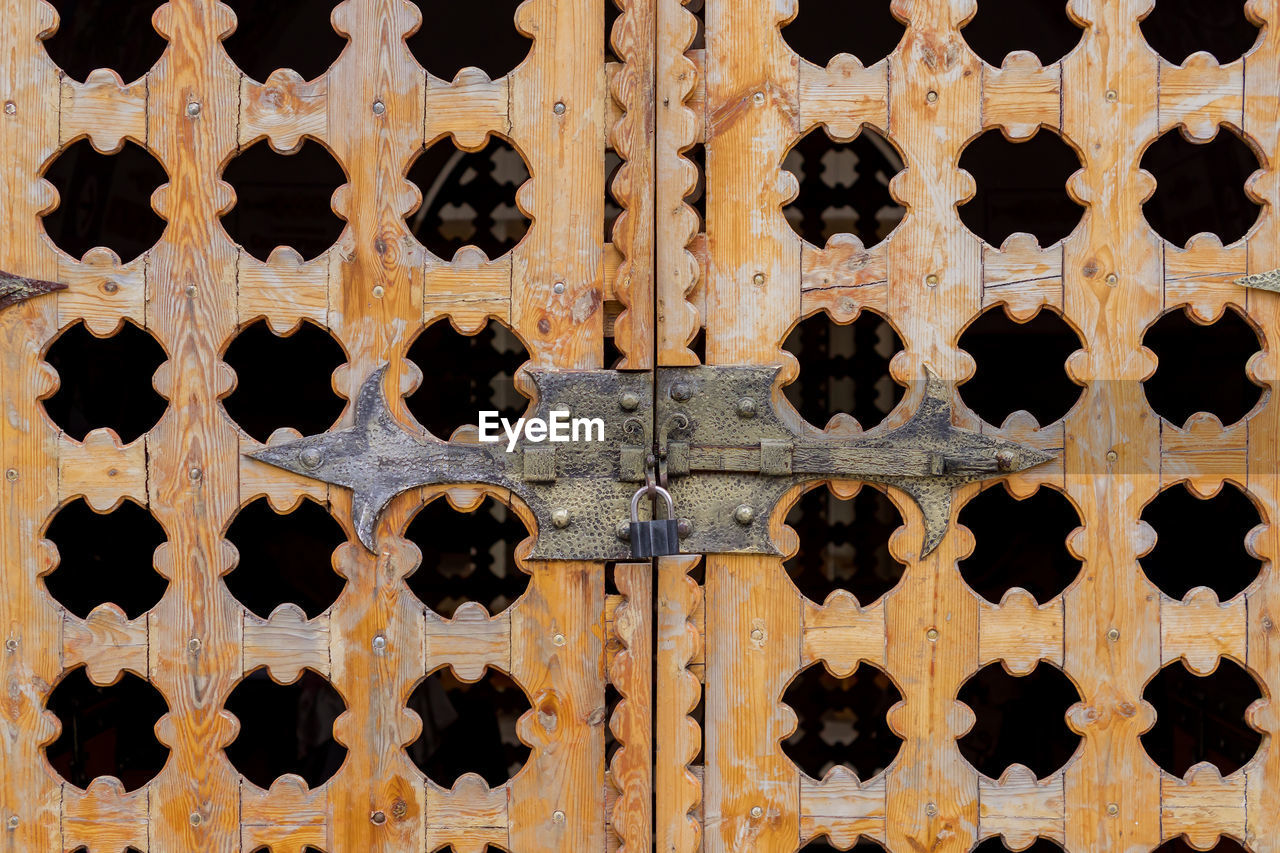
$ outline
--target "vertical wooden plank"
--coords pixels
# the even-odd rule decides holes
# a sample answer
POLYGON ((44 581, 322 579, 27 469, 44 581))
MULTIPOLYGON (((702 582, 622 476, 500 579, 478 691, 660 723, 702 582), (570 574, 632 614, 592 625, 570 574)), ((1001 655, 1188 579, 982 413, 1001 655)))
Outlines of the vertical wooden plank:
MULTIPOLYGON (((57 505, 57 434, 40 412, 38 398, 52 386, 52 374, 39 355, 56 330, 57 296, 27 301, 0 312, 0 428, 0 576, 0 678, 5 698, 0 703, 0 850, 12 853, 60 848, 60 784, 46 770, 40 744, 54 736, 55 724, 43 711, 44 701, 61 673, 59 612, 37 579, 52 559, 38 537, 46 516, 57 505)), ((58 75, 37 39, 53 27, 56 17, 52 7, 39 0, 9 3, 0 24, 0 100, 13 105, 0 115, 0 269, 43 279, 57 278, 57 260, 42 241, 38 215, 53 198, 37 177, 42 164, 58 145, 58 75)))
POLYGON ((702 825, 693 813, 700 802, 702 793, 700 781, 688 767, 698 753, 702 732, 690 715, 696 706, 702 690, 698 677, 688 669, 690 662, 699 655, 702 639, 694 618, 702 606, 702 589, 688 574, 697 563, 699 557, 667 557, 658 559, 657 643, 655 712, 654 777, 656 820, 656 849, 664 853, 696 853, 701 847, 702 825))
POLYGON ((653 592, 652 565, 648 563, 619 563, 614 568, 615 579, 623 600, 614 615, 615 630, 624 647, 614 656, 608 677, 621 696, 609 724, 619 744, 610 765, 610 776, 619 796, 613 807, 611 824, 624 853, 639 853, 653 850, 653 713, 654 701, 653 660, 653 592))
POLYGON ((1158 490, 1159 426, 1148 414, 1140 383, 1154 365, 1141 348, 1142 331, 1161 311, 1162 256, 1160 240, 1146 227, 1140 208, 1152 185, 1137 167, 1143 146, 1156 135, 1157 60, 1143 41, 1137 19, 1150 8, 1148 0, 1074 0, 1072 10, 1087 23, 1081 46, 1063 61, 1063 129, 1083 154, 1084 171, 1071 188, 1090 208, 1084 224, 1065 244, 1063 267, 1065 315, 1076 328, 1089 330, 1088 356, 1071 360, 1067 369, 1087 384, 1084 399, 1067 419, 1064 460, 1067 491, 1080 511, 1085 531, 1082 542, 1084 575, 1065 595, 1065 668, 1083 697, 1070 716, 1071 726, 1083 735, 1083 746, 1065 775, 1066 846, 1070 849, 1147 852, 1160 842, 1160 776, 1143 754, 1138 738, 1153 722, 1153 709, 1142 701, 1143 685, 1159 667, 1159 595, 1141 574, 1135 558, 1145 548, 1138 524, 1141 508, 1158 490))

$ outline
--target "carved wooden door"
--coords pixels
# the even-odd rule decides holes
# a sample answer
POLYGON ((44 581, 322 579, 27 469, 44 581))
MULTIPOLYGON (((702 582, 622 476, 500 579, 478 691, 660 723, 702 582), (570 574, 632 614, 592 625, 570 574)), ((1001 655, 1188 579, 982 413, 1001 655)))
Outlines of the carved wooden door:
POLYGON ((1143 851, 1280 849, 1273 555, 1279 425, 1272 395, 1277 297, 1235 280, 1279 266, 1274 213, 1280 124, 1280 1, 1225 2, 1198 20, 1166 1, 1074 0, 1064 10, 996 0, 881 0, 830 10, 819 0, 530 0, 498 9, 417 0, 175 0, 125 4, 9 0, 0 24, 0 269, 66 287, 0 295, 0 550, 0 851, 573 851, 1143 851), (606 414, 606 451, 483 448, 478 412, 546 413, 606 414), (669 480, 687 554, 628 560, 626 506, 647 475, 669 480), (917 431, 928 417, 944 438, 983 452, 958 456, 917 431))

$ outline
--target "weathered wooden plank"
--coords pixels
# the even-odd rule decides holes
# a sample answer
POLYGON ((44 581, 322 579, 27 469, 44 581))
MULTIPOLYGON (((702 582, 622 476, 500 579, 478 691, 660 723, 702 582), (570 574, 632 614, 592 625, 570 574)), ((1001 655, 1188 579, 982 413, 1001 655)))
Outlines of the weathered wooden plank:
POLYGON ((702 732, 690 715, 701 696, 699 678, 688 670, 688 663, 700 654, 703 633, 694 623, 694 614, 701 609, 702 590, 687 573, 699 562, 697 557, 662 557, 658 560, 657 605, 657 669, 654 719, 655 737, 654 777, 657 848, 667 853, 695 853, 700 850, 702 831, 701 817, 694 814, 702 798, 701 780, 689 767, 699 751, 702 732))

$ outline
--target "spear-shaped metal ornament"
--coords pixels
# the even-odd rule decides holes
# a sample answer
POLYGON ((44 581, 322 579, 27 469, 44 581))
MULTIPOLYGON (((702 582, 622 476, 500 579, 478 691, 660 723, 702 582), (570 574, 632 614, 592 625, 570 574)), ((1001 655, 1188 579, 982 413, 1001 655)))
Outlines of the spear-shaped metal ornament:
POLYGON ((1236 284, 1248 288, 1276 292, 1280 292, 1280 269, 1276 269, 1265 272, 1244 276, 1236 279, 1236 284))
POLYGON ((950 522, 952 491, 962 484, 1010 475, 1053 459, 1049 453, 953 425, 948 385, 930 373, 914 414, 898 428, 843 437, 799 435, 775 411, 771 402, 777 367, 662 368, 654 374, 611 371, 530 371, 538 402, 530 417, 547 419, 556 408, 605 423, 604 440, 548 444, 522 438, 513 446, 441 441, 422 431, 410 431, 392 415, 383 389, 386 367, 373 372, 359 391, 350 427, 267 447, 248 455, 274 466, 352 490, 352 516, 359 540, 373 552, 378 519, 393 497, 417 487, 436 484, 485 484, 509 491, 529 506, 539 523, 532 558, 594 560, 627 558, 630 548, 618 538, 629 517, 630 500, 646 477, 646 457, 659 457, 686 531, 682 549, 691 553, 778 553, 769 536, 769 515, 787 491, 800 482, 836 479, 872 482, 902 490, 922 509, 925 528, 921 557, 935 550, 950 522))
POLYGON ((21 302, 47 293, 66 289, 67 285, 60 283, 24 277, 0 271, 0 310, 6 309, 21 302))

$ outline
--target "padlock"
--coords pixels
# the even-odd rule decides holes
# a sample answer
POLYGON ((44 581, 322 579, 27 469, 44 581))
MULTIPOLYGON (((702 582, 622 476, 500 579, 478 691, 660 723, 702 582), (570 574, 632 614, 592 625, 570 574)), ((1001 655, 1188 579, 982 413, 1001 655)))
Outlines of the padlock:
POLYGON ((678 522, 675 516, 673 499, 667 490, 659 486, 645 486, 638 490, 631 500, 630 515, 630 539, 632 556, 638 558, 649 558, 659 556, 672 555, 680 553, 678 522), (649 488, 653 488, 666 504, 666 519, 639 520, 639 502, 642 495, 648 492, 649 488))

